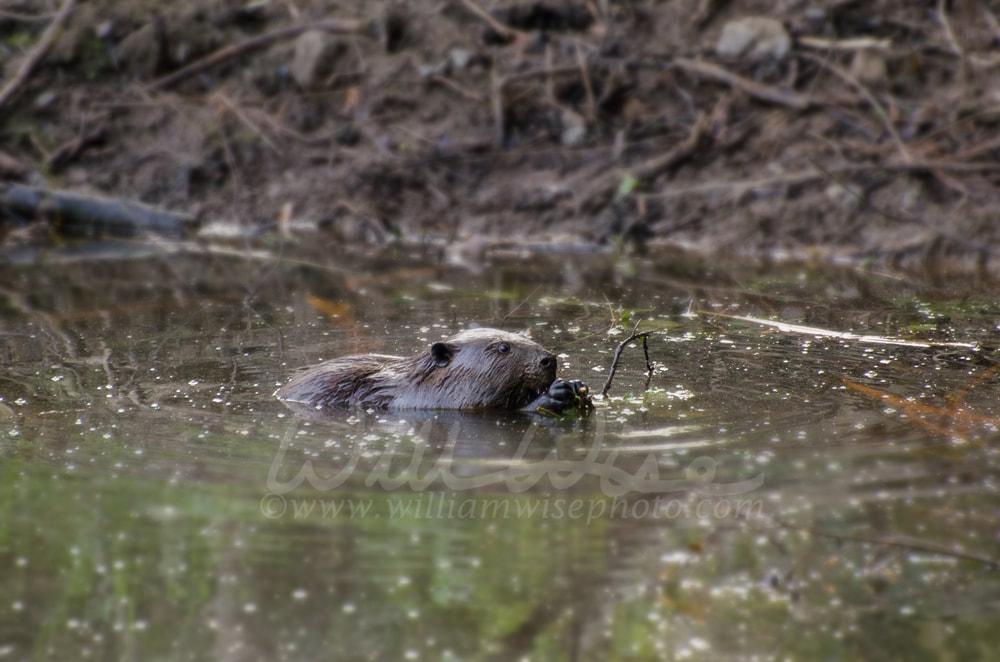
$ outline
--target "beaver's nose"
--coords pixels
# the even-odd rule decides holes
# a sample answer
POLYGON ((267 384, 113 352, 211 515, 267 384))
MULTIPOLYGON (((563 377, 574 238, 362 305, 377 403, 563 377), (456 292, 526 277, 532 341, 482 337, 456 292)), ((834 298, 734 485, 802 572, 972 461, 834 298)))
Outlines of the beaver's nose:
POLYGON ((543 368, 548 369, 555 369, 557 364, 556 356, 548 355, 541 358, 540 364, 543 368))

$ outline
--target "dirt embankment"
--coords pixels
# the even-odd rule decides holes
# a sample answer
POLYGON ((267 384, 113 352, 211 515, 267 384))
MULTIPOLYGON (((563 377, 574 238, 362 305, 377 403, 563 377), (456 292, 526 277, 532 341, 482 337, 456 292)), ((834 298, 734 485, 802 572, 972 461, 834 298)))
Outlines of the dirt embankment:
MULTIPOLYGON (((0 111, 0 178, 138 200, 209 219, 233 220, 257 232, 290 217, 319 227, 332 242, 385 242, 401 236, 487 243, 521 238, 644 247, 664 243, 743 255, 895 260, 958 258, 969 264, 997 263, 1000 159, 1000 24, 986 3, 831 0, 827 2, 544 0, 524 3, 477 0, 336 2, 317 0, 186 0, 166 6, 151 0, 92 0, 76 5, 57 38, 0 111)), ((12 82, 63 3, 21 1, 0 10, 0 50, 5 84, 12 82)), ((26 220, 8 212, 2 219, 8 229, 26 220)))

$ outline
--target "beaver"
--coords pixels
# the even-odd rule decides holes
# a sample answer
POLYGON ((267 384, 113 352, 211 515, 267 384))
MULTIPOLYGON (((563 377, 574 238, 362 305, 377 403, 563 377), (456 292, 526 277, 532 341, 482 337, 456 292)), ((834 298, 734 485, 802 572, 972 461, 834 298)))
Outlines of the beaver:
POLYGON ((315 406, 412 409, 519 409, 558 412, 571 408, 587 409, 591 406, 587 387, 581 382, 556 379, 557 357, 524 335, 490 328, 471 328, 432 344, 422 352, 409 358, 379 354, 355 355, 331 360, 303 369, 274 394, 281 400, 315 406))

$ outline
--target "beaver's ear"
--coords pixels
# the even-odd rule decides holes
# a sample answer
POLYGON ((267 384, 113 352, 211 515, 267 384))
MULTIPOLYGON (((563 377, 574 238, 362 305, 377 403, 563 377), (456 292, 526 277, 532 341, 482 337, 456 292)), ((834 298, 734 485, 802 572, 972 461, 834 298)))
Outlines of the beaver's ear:
POLYGON ((440 367, 447 366, 451 361, 457 349, 454 345, 442 342, 435 342, 430 349, 431 355, 436 365, 440 367))

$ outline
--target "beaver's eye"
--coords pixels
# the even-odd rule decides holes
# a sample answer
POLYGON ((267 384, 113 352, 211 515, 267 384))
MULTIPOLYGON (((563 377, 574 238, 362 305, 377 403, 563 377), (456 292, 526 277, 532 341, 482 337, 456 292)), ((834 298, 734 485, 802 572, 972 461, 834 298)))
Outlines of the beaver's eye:
POLYGON ((506 343, 501 343, 497 345, 497 351, 502 354, 510 353, 510 346, 506 343))

